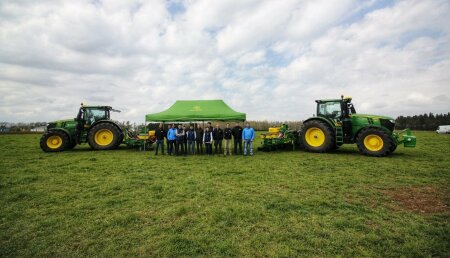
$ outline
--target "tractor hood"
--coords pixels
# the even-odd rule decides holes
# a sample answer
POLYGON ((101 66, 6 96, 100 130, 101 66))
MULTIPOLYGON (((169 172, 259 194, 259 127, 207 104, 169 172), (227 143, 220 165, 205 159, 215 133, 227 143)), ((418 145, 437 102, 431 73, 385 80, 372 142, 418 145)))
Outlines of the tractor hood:
POLYGON ((74 119, 63 119, 65 120, 60 120, 49 122, 47 125, 47 129, 55 128, 59 128, 64 127, 67 125, 72 124, 76 124, 76 120, 75 122, 74 119))
POLYGON ((352 114, 352 117, 359 118, 357 117, 362 118, 380 119, 395 120, 394 118, 387 116, 378 115, 362 114, 352 114))

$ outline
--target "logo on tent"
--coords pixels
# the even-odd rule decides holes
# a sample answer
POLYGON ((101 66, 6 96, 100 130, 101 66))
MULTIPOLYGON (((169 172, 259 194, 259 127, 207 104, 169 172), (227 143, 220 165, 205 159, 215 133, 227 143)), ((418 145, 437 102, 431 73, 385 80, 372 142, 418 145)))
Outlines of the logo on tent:
POLYGON ((198 112, 202 111, 201 107, 199 106, 195 106, 190 110, 188 111, 198 112))

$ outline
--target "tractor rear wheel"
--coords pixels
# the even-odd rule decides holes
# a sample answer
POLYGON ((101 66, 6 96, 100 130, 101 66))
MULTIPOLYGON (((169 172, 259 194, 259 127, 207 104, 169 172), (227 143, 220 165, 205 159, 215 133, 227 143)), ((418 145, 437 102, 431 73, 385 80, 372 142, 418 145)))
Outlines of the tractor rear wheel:
POLYGON ((124 134, 121 130, 119 134, 119 139, 116 144, 114 148, 118 148, 120 145, 121 144, 122 144, 124 138, 124 134))
POLYGON ((389 155, 396 147, 396 145, 389 135, 385 131, 381 129, 375 128, 367 128, 362 130, 358 135, 356 140, 358 148, 361 153, 365 155, 370 156, 380 157, 389 155))
POLYGON ((88 136, 88 142, 91 148, 98 150, 108 150, 116 148, 120 139, 120 131, 115 125, 108 123, 101 123, 96 125, 89 131, 88 136))
POLYGON ((69 137, 64 132, 60 131, 51 131, 42 135, 41 139, 40 140, 40 146, 43 151, 48 152, 59 152, 65 150, 66 150, 70 143, 69 137))
POLYGON ((326 152, 332 150, 336 145, 335 140, 335 136, 333 131, 326 123, 321 121, 314 120, 307 122, 303 125, 302 136, 302 143, 304 147, 307 151, 314 152, 326 152))

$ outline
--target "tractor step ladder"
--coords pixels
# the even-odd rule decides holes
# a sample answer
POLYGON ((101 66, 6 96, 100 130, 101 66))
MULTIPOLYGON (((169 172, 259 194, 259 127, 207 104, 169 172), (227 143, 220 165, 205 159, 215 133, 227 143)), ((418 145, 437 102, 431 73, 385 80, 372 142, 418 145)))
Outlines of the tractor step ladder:
POLYGON ((336 126, 336 144, 341 145, 343 144, 343 131, 342 126, 336 126))

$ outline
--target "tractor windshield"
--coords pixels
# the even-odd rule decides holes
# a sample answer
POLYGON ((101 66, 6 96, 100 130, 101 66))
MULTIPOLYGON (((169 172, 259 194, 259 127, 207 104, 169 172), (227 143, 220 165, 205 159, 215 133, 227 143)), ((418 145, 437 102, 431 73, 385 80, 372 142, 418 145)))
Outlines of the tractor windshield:
POLYGON ((85 115, 85 119, 88 124, 91 124, 95 122, 96 121, 101 120, 108 119, 107 112, 106 110, 102 109, 86 109, 85 115))
POLYGON ((341 103, 339 102, 322 102, 324 103, 319 103, 317 113, 318 116, 321 116, 326 117, 332 119, 337 119, 341 117, 341 103))

